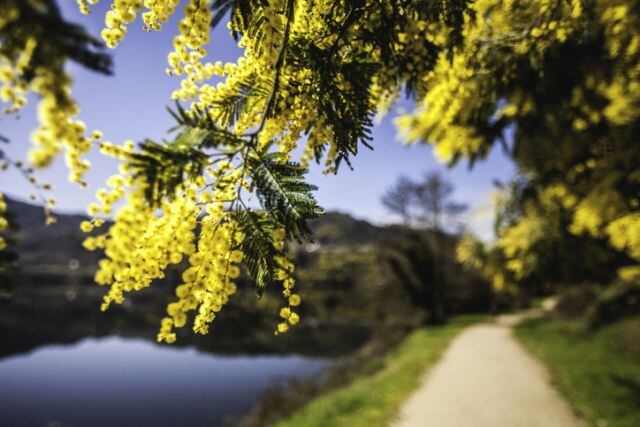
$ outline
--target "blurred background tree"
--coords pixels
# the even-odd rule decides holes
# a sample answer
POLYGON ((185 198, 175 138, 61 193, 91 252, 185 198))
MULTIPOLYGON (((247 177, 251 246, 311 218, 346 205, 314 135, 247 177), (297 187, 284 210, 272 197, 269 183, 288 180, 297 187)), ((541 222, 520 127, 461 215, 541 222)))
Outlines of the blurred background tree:
POLYGON ((415 181, 403 176, 382 196, 381 202, 391 213, 401 217, 405 226, 396 228, 396 233, 392 233, 383 256, 383 260, 394 274, 398 285, 404 287, 417 307, 425 311, 427 323, 438 324, 445 322, 448 314, 447 303, 447 294, 453 285, 451 274, 455 267, 451 265, 453 237, 446 232, 445 225, 451 226, 458 216, 467 209, 467 205, 451 200, 454 190, 454 185, 440 173, 435 171, 425 173, 421 179, 415 181))
POLYGON ((468 206, 466 204, 453 201, 451 199, 455 189, 452 183, 446 179, 442 173, 435 171, 431 171, 424 174, 420 180, 412 180, 403 176, 399 177, 397 182, 385 192, 381 199, 383 205, 392 213, 400 217, 405 225, 412 225, 418 227, 441 231, 448 225, 451 226, 460 214, 467 210, 468 206))
POLYGON ((17 258, 16 252, 9 246, 13 244, 13 240, 9 235, 16 231, 17 225, 13 220, 12 214, 7 212, 7 204, 2 194, 0 194, 0 298, 8 294, 12 288, 12 284, 11 275, 15 273, 15 262, 17 258))
POLYGON ((424 82, 426 93, 418 109, 401 120, 401 126, 411 141, 432 143, 440 158, 452 164, 465 160, 472 164, 485 158, 496 145, 501 145, 514 160, 525 179, 525 186, 505 195, 509 208, 498 215, 496 243, 489 252, 501 252, 497 257, 485 256, 484 260, 504 259, 504 266, 490 264, 483 270, 495 276, 494 283, 507 288, 562 287, 561 283, 581 284, 588 277, 604 288, 623 282, 632 287, 639 284, 640 240, 640 151, 637 146, 640 135, 640 34, 640 4, 632 1, 598 1, 506 2, 485 0, 474 3, 477 21, 466 31, 464 45, 450 57, 440 56, 439 64, 424 82))

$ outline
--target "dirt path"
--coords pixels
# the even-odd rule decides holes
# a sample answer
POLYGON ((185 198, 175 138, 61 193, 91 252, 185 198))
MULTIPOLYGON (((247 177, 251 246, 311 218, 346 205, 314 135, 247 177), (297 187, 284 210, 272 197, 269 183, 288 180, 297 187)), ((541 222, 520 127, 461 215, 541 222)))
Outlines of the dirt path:
POLYGON ((586 425, 576 418, 567 404, 550 385, 549 376, 545 368, 522 348, 511 335, 511 328, 523 316, 502 316, 496 323, 473 326, 464 331, 456 338, 439 363, 425 378, 421 386, 404 405, 394 426, 401 427, 580 427, 586 425))

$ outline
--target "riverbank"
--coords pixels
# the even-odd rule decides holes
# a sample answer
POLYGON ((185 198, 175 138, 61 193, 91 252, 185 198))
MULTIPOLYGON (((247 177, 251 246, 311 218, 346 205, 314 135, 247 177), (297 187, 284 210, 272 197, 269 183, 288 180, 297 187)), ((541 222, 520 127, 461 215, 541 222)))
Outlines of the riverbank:
POLYGON ((443 326, 421 328, 411 333, 397 346, 380 359, 371 360, 360 370, 361 374, 357 376, 348 384, 328 392, 312 400, 295 412, 290 417, 275 424, 279 427, 330 426, 386 426, 396 414, 400 406, 417 386, 424 372, 435 365, 454 337, 469 325, 484 320, 486 316, 459 316, 443 326))
POLYGON ((565 321, 548 318, 531 319, 524 322, 516 328, 515 335, 532 353, 546 364, 552 374, 554 385, 576 410, 594 427, 635 427, 640 425, 640 316, 615 323, 593 331, 587 330, 579 320, 565 321))

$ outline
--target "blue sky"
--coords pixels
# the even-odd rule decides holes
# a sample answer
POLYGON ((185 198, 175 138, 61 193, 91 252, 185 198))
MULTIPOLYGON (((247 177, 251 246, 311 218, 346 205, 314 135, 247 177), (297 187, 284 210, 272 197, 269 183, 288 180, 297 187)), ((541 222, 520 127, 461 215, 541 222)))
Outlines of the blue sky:
MULTIPOLYGON (((128 35, 118 48, 112 51, 115 75, 110 77, 94 74, 72 65, 68 68, 74 78, 73 93, 81 108, 80 117, 90 129, 99 129, 105 134, 105 138, 116 143, 129 139, 136 141, 149 137, 159 141, 173 125, 172 120, 165 108, 170 105, 169 96, 179 84, 179 77, 170 77, 165 74, 167 52, 171 52, 171 40, 175 33, 178 16, 174 16, 161 33, 148 33, 143 30, 140 18, 131 24, 128 35)), ((386 223, 394 220, 381 205, 380 196, 401 174, 416 178, 428 170, 441 170, 456 186, 455 198, 469 204, 472 208, 466 219, 468 225, 483 235, 487 235, 489 222, 478 214, 492 190, 494 180, 505 180, 513 175, 514 167, 497 146, 486 161, 469 170, 465 163, 450 169, 436 160, 430 147, 424 145, 407 147, 400 143, 391 112, 374 129, 374 152, 363 149, 353 161, 354 171, 344 168, 336 175, 322 175, 320 167, 312 168, 309 179, 319 187, 317 197, 322 207, 343 211, 377 223, 386 223)), ((66 169, 61 160, 39 175, 53 185, 61 211, 81 211, 92 200, 94 192, 116 169, 116 163, 93 152, 89 157, 94 166, 86 178, 91 186, 87 189, 80 189, 66 182, 66 169)), ((30 99, 31 105, 20 114, 20 118, 4 117, 0 118, 0 134, 9 137, 12 142, 8 150, 12 158, 23 158, 28 148, 30 131, 36 127, 35 103, 38 99, 30 99)), ((60 4, 67 19, 83 24, 97 35, 103 26, 103 17, 111 1, 103 0, 90 16, 81 15, 76 9, 75 1, 61 0, 60 4)), ((214 33, 208 52, 216 60, 233 61, 241 54, 222 24, 214 33)), ((31 191, 29 185, 15 172, 0 173, 0 192, 25 198, 31 191)))

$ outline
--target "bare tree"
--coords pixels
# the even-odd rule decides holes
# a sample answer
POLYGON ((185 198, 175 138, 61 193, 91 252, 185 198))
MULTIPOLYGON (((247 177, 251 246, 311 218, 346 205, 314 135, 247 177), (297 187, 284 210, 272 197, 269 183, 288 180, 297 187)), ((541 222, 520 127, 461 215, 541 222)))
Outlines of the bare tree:
POLYGON ((383 195, 381 201, 388 210, 401 217, 405 225, 413 225, 431 229, 433 233, 427 233, 417 230, 409 230, 414 236, 398 248, 395 254, 388 256, 389 264, 411 297, 412 301, 425 309, 429 323, 441 323, 446 321, 447 314, 445 305, 447 280, 450 275, 446 265, 446 239, 443 222, 453 219, 467 209, 467 205, 451 200, 455 189, 453 184, 437 171, 425 173, 421 180, 415 181, 403 176, 383 195))
POLYGON ((381 199, 382 204, 391 212, 400 216, 404 224, 407 226, 412 218, 410 210, 415 198, 415 193, 414 184, 407 176, 401 176, 395 184, 385 192, 381 199))
POLYGON ((467 209, 467 205, 450 200, 456 187, 439 172, 433 171, 426 173, 421 180, 415 181, 403 176, 383 195, 381 200, 384 206, 391 212, 401 217, 406 226, 410 224, 425 226, 437 231, 442 231, 444 222, 454 219, 467 209))
POLYGON ((414 184, 415 203, 418 213, 418 221, 437 231, 441 231, 443 227, 443 220, 453 219, 468 208, 467 204, 455 202, 450 200, 455 190, 454 185, 443 177, 441 173, 433 171, 425 174, 422 180, 414 184))

